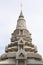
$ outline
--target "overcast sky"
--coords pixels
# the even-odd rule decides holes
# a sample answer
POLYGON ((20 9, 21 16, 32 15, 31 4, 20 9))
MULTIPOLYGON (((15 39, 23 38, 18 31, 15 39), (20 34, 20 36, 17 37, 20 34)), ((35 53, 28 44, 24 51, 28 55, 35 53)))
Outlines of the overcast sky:
MULTIPOLYGON (((38 53, 40 53, 43 57, 43 0, 22 0, 23 6, 23 8, 22 8, 25 19, 26 20, 27 28, 31 33, 32 35, 32 40, 33 44, 37 45, 38 53)), ((0 54, 3 54, 5 49, 5 46, 9 44, 10 43, 11 33, 15 30, 17 22, 18 17, 20 13, 20 0, 0 0, 0 54)))

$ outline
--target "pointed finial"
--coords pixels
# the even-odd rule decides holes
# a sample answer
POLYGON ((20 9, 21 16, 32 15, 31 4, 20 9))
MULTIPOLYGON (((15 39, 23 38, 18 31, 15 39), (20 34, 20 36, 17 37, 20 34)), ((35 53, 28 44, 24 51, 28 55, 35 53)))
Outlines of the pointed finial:
POLYGON ((23 7, 22 2, 22 0, 19 1, 21 1, 20 6, 21 12, 22 10, 22 5, 23 7))
POLYGON ((23 7, 22 3, 22 0, 20 0, 20 16, 18 17, 23 17, 24 18, 22 11, 22 5, 23 7))

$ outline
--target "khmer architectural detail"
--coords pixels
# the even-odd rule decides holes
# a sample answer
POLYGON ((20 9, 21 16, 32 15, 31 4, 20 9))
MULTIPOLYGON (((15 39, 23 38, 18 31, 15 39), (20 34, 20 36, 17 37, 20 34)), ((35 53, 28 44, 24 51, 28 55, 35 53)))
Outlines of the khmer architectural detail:
POLYGON ((21 10, 20 15, 17 21, 17 25, 16 28, 12 34, 11 41, 10 45, 9 43, 8 45, 5 49, 5 53, 1 55, 0 60, 0 65, 43 65, 42 56, 39 54, 38 53, 37 48, 38 47, 33 44, 32 43, 31 33, 27 30, 26 24, 26 20, 25 20, 22 12, 21 10))

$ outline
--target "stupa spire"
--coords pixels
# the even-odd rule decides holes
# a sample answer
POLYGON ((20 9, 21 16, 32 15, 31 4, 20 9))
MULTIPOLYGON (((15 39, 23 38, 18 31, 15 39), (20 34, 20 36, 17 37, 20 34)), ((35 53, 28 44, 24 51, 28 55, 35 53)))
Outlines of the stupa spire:
POLYGON ((23 15, 22 8, 22 0, 21 0, 20 7, 20 13, 17 23, 16 29, 26 29, 26 22, 23 15))
POLYGON ((22 10, 21 9, 19 18, 22 17, 24 18, 22 10))

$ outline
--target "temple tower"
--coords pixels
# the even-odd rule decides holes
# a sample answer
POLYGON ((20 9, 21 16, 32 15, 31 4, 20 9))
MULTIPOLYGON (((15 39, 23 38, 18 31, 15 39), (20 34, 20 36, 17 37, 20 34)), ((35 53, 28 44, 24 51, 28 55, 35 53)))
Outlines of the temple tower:
POLYGON ((9 43, 8 45, 5 49, 5 53, 1 55, 0 60, 0 65, 43 65, 42 57, 39 53, 38 55, 37 46, 33 45, 32 42, 31 34, 27 29, 26 24, 26 20, 24 18, 22 10, 21 11, 19 17, 17 21, 17 25, 16 28, 12 34, 11 41, 10 45, 9 43))

